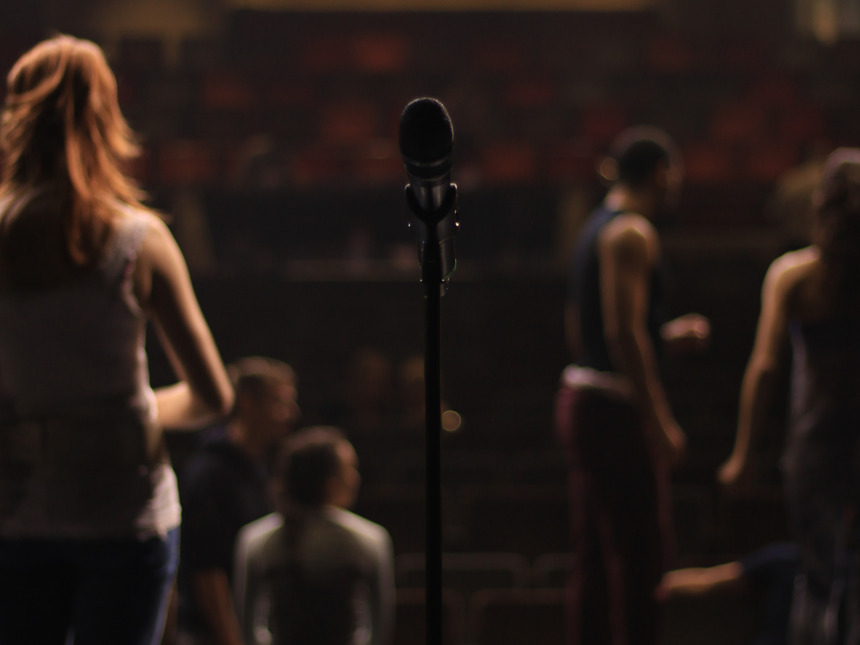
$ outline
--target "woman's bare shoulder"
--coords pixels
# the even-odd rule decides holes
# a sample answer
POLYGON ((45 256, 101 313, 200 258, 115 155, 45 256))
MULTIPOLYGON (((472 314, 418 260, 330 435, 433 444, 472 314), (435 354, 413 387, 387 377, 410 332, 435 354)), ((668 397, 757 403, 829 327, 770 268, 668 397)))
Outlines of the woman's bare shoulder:
POLYGON ((789 288, 800 283, 816 273, 820 264, 820 254, 816 247, 811 246, 784 254, 773 261, 767 273, 766 282, 775 287, 789 288))
POLYGON ((805 267, 808 268, 813 266, 819 262, 820 257, 820 253, 817 247, 812 246, 807 247, 785 253, 774 261, 774 265, 778 265, 781 270, 801 270, 805 267))
POLYGON ((832 285, 823 270, 818 249, 814 247, 809 247, 783 255, 773 262, 765 283, 765 289, 769 289, 782 302, 788 316, 798 319, 813 319, 828 315, 832 310, 835 303, 832 285))
POLYGON ((145 210, 136 210, 127 216, 138 218, 146 228, 142 239, 141 254, 146 257, 156 256, 162 253, 172 251, 176 245, 175 239, 166 222, 154 212, 145 210))

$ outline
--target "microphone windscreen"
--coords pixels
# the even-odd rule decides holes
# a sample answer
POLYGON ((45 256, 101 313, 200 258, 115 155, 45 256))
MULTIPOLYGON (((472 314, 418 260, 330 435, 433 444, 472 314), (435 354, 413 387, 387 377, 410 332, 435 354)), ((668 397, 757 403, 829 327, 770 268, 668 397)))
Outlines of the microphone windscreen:
POLYGON ((442 103, 436 99, 424 97, 412 100, 405 108, 401 116, 399 131, 399 146, 406 165, 416 176, 431 176, 450 169, 450 158, 452 154, 454 136, 452 123, 447 111, 442 103))

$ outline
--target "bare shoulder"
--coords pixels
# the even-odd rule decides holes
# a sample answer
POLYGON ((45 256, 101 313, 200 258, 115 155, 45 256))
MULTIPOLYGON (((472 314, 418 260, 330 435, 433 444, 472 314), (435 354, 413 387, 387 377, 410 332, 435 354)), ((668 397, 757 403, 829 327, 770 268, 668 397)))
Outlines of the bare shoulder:
POLYGON ((151 301, 153 286, 173 282, 176 277, 182 274, 183 261, 181 252, 178 247, 173 236, 165 222, 155 214, 143 211, 141 215, 145 220, 146 227, 136 261, 133 277, 137 299, 147 309, 151 301))
POLYGON ((656 239, 656 232, 653 225, 647 218, 635 213, 624 213, 615 217, 605 225, 604 234, 609 238, 616 238, 624 240, 633 240, 638 239, 648 241, 652 239, 656 239))
POLYGON ((173 236, 164 220, 159 217, 154 213, 141 210, 140 215, 145 220, 147 229, 146 235, 144 239, 144 243, 152 244, 156 245, 173 242, 173 236))
POLYGON ((599 243, 604 252, 620 258, 639 258, 644 261, 653 261, 659 251, 657 234, 651 222, 641 215, 630 213, 626 213, 617 216, 607 224, 601 233, 599 243))
POLYGON ((146 233, 143 239, 140 252, 140 260, 150 268, 163 267, 173 259, 178 251, 178 247, 174 237, 164 220, 152 213, 144 212, 142 216, 146 219, 146 233))
POLYGON ((810 316, 814 317, 827 309, 826 294, 823 288, 821 266, 818 250, 814 247, 809 247, 787 253, 774 260, 767 272, 762 289, 763 301, 767 307, 774 307, 778 310, 783 311, 785 315, 793 318, 810 316))
POLYGON ((795 270, 816 265, 821 257, 819 251, 815 246, 810 246, 798 250, 785 253, 773 262, 773 266, 777 266, 782 270, 795 270))
POLYGON ((814 247, 807 247, 796 251, 792 251, 784 254, 772 262, 768 270, 765 280, 765 285, 777 290, 790 290, 801 284, 815 274, 820 264, 818 250, 814 247))

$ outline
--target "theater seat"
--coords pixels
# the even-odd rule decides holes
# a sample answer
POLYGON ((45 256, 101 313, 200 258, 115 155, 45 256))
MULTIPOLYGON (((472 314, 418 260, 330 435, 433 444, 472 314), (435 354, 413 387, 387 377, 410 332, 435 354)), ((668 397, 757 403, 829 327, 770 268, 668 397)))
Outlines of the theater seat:
POLYGON ((469 622, 475 634, 474 645, 562 645, 564 637, 564 591, 560 589, 530 588, 528 589, 486 589, 475 594, 469 608, 469 622))
MULTIPOLYGON (((426 613, 425 592, 423 588, 397 589, 395 631, 391 645, 426 645, 426 613)), ((465 604, 463 598, 456 591, 445 589, 442 595, 442 645, 462 645, 465 610, 465 604)))

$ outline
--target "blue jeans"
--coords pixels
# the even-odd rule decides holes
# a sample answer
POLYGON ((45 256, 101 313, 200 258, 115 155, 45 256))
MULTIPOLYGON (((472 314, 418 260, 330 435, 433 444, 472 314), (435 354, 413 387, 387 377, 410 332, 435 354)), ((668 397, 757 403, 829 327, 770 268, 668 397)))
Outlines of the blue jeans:
POLYGON ((132 539, 74 540, 0 540, 0 645, 20 645, 31 643, 64 645, 69 642, 79 645, 158 645, 161 638, 171 588, 178 565, 179 529, 174 529, 164 538, 155 537, 143 541, 132 539))

